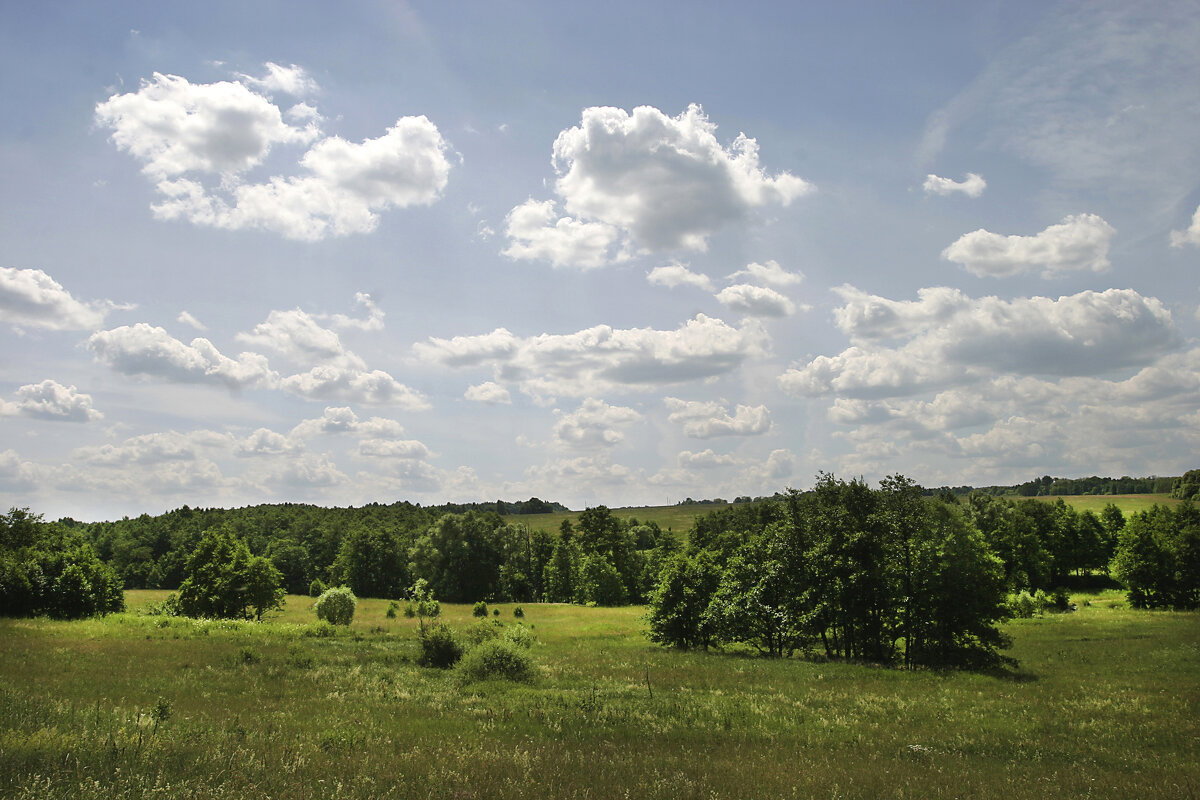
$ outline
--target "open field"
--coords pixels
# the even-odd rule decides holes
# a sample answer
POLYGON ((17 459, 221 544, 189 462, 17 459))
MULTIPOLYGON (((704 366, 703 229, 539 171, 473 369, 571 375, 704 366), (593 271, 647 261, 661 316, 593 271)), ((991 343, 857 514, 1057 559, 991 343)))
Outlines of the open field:
MULTIPOLYGON (((351 629, 317 637, 307 597, 289 596, 286 610, 266 624, 211 622, 123 614, 90 621, 0 620, 0 796, 30 798, 383 798, 823 797, 1184 798, 1200 793, 1200 614, 1128 611, 1119 594, 1092 595, 1078 613, 1010 622, 1021 669, 1010 676, 900 671, 869 666, 661 650, 643 638, 643 609, 526 605, 526 621, 539 640, 533 651, 543 674, 532 686, 501 683, 461 684, 454 674, 416 667, 415 620, 385 618, 385 601, 363 600, 351 629)), ((468 606, 447 606, 445 616, 456 628, 472 624, 468 606)), ((162 592, 129 592, 133 609, 164 596, 162 592)), ((500 605, 503 622, 513 624, 510 605, 500 605)))
MULTIPOLYGON (((1156 504, 1175 505, 1181 502, 1178 498, 1173 498, 1168 494, 1132 494, 1128 495, 1071 495, 1061 496, 1062 500, 1080 512, 1089 510, 1098 515, 1103 511, 1104 507, 1110 503, 1117 505, 1126 516, 1137 512, 1146 511, 1156 504)), ((1053 503, 1058 500, 1060 496, 1044 496, 1030 499, 1053 503)))
MULTIPOLYGON (((695 504, 695 505, 648 507, 612 508, 613 515, 623 520, 633 517, 642 522, 656 522, 662 530, 671 530, 680 535, 686 534, 695 519, 716 509, 723 508, 726 504, 695 504)), ((581 512, 572 511, 547 514, 513 515, 505 517, 505 521, 519 525, 526 525, 532 530, 558 531, 564 518, 576 522, 581 512)))

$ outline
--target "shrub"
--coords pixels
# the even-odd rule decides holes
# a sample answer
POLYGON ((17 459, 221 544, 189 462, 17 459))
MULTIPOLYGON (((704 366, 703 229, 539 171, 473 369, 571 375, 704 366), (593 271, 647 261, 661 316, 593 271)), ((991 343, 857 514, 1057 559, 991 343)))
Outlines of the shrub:
POLYGON ((411 619, 416 616, 416 611, 412 602, 407 602, 404 607, 403 611, 405 618, 411 619))
POLYGON ((328 638, 336 635, 336 630, 334 626, 326 621, 319 621, 318 623, 310 627, 304 631, 303 636, 310 638, 328 638))
POLYGON ((1029 618, 1033 617, 1036 610, 1036 605, 1033 597, 1025 589, 1018 593, 1009 595, 1007 602, 1007 607, 1014 618, 1029 618))
POLYGON ((310 584, 308 592, 310 597, 318 598, 328 587, 319 579, 314 579, 310 584))
POLYGON ((492 614, 493 612, 493 616, 498 617, 500 616, 500 611, 498 608, 494 608, 492 614))
POLYGON ((452 630, 443 623, 432 623, 420 630, 419 639, 421 652, 418 661, 419 666, 434 667, 444 669, 450 668, 462 658, 463 651, 461 646, 454 637, 452 630))
POLYGON ((482 643, 499 637, 503 631, 503 625, 497 620, 480 619, 477 623, 468 628, 464 636, 468 647, 475 647, 482 643))
POLYGON ((1033 596, 1033 600, 1036 612, 1040 614, 1044 612, 1051 604, 1050 598, 1043 589, 1038 589, 1033 596))
POLYGON ((531 632, 523 626, 517 625, 505 629, 502 639, 516 646, 527 650, 532 648, 534 638, 531 632))
POLYGON ((316 603, 315 608, 318 619, 326 621, 332 624, 348 626, 351 622, 355 612, 357 600, 352 591, 346 586, 326 590, 321 594, 316 603))
POLYGON ((386 618, 391 619, 396 619, 396 613, 399 608, 399 603, 393 600, 389 602, 389 605, 386 612, 386 618))
POLYGON ((525 615, 522 606, 516 606, 513 610, 513 616, 519 619, 524 618, 525 615))
POLYGON ((1068 590, 1064 587, 1058 587, 1051 592, 1050 603, 1054 610, 1062 612, 1068 610, 1070 606, 1070 595, 1068 590))
POLYGON ((532 657, 527 650, 503 639, 496 639, 484 643, 468 652, 463 658, 458 667, 460 676, 469 681, 492 679, 501 679, 531 683, 537 674, 532 657))
POLYGON ((474 604, 473 611, 473 616, 479 618, 488 616, 488 609, 486 603, 482 601, 479 601, 474 604))

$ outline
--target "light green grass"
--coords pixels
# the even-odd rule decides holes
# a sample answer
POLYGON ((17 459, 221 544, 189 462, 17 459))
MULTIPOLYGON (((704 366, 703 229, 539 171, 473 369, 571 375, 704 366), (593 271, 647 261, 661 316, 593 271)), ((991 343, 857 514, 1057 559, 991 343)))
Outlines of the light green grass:
MULTIPOLYGON (((1127 495, 1065 495, 1061 497, 1064 502, 1081 512, 1088 510, 1099 515, 1110 502, 1117 505, 1126 516, 1139 512, 1149 510, 1154 504, 1175 505, 1182 501, 1167 494, 1131 494, 1127 495)), ((1056 502, 1060 496, 1044 496, 1031 499, 1052 503, 1056 502)))
MULTIPOLYGON (((464 685, 446 673, 414 666, 416 620, 386 618, 387 601, 361 600, 353 625, 325 638, 315 638, 310 598, 290 596, 285 610, 265 623, 225 623, 145 617, 133 612, 90 621, 0 620, 0 796, 39 798, 181 797, 186 798, 760 798, 766 797, 1195 798, 1200 778, 1200 614, 1130 611, 1117 592, 1074 596, 1079 612, 1011 622, 1020 672, 1008 676, 892 670, 871 666, 662 650, 644 639, 643 608, 590 609, 560 605, 523 604, 541 674, 532 686, 490 682, 464 685), (150 712, 161 698, 170 704, 171 718, 156 725, 150 712)), ((445 605, 445 620, 458 628, 473 624, 470 606, 445 605)), ((129 592, 131 609, 140 608, 163 593, 129 592)), ((510 604, 498 604, 504 624, 514 624, 510 604)))

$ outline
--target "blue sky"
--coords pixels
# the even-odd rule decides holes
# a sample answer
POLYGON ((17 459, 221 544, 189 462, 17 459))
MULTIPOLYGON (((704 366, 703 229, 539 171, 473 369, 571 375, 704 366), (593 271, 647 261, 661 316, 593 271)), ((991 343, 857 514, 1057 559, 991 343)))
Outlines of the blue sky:
POLYGON ((819 470, 874 479, 899 471, 926 485, 1010 483, 1038 476, 1178 474, 1193 467, 1200 431, 1197 263, 1200 258, 1200 18, 1193 3, 749 4, 610 4, 586 10, 545 3, 381 3, 9 4, 0 9, 0 164, 0 502, 87 520, 200 505, 293 501, 335 504, 543 497, 573 506, 653 504, 808 487, 819 470))

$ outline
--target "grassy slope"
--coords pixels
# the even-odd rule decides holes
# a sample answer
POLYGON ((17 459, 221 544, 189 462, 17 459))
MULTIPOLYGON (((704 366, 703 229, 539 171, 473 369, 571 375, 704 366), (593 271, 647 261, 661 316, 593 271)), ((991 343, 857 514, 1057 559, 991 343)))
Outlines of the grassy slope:
MULTIPOLYGON (((1129 495, 1087 495, 1061 496, 1065 502, 1081 512, 1087 510, 1099 515, 1107 504, 1112 503, 1118 506, 1126 516, 1137 512, 1149 510, 1154 504, 1175 505, 1182 501, 1167 494, 1131 494, 1129 495)), ((1060 496, 1046 496, 1031 499, 1052 503, 1058 500, 1060 496)))
MULTIPOLYGON (((642 609, 526 605, 526 621, 540 640, 533 651, 544 673, 533 687, 491 683, 459 686, 453 675, 415 667, 414 620, 386 619, 384 601, 362 600, 353 627, 330 638, 311 638, 310 599, 289 596, 287 609, 269 624, 213 623, 123 615, 95 621, 0 620, 0 796, 49 798, 180 797, 376 798, 383 797, 510 798, 699 797, 1107 797, 1195 797, 1200 782, 1200 614, 1129 611, 1110 593, 1073 614, 1010 622, 1022 671, 1013 677, 899 671, 863 666, 661 650, 643 638, 642 609), (172 716, 156 728, 148 712, 161 697, 171 702, 172 716)), ((446 606, 451 625, 471 625, 468 606, 446 606)), ((130 592, 134 606, 162 593, 130 592)), ((503 621, 512 624, 511 606, 501 604, 503 621)))

